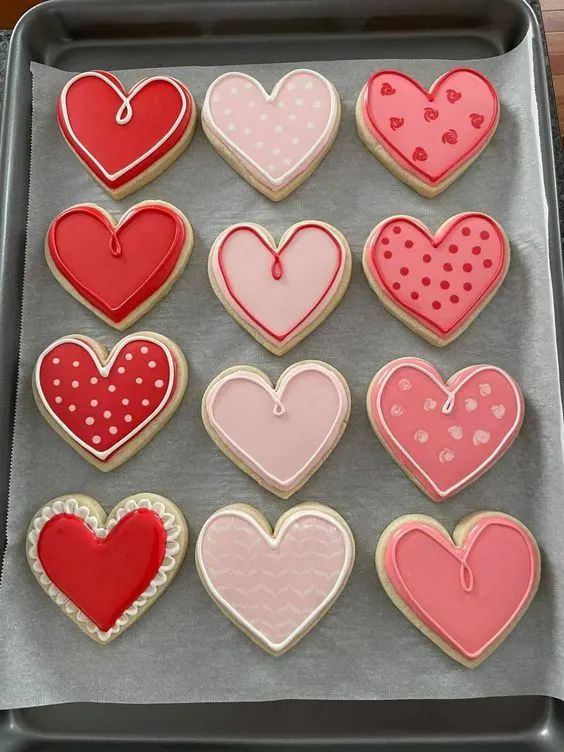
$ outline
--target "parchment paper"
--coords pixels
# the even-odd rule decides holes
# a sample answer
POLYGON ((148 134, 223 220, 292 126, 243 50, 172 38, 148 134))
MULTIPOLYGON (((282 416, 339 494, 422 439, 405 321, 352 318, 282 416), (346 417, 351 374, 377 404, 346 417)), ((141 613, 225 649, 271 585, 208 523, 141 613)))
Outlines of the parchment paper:
MULTIPOLYGON (((248 701, 287 698, 443 698, 534 693, 564 697, 564 594, 557 585, 564 575, 562 491, 564 483, 560 403, 545 211, 529 38, 506 56, 470 63, 491 77, 501 94, 502 114, 497 134, 473 167, 440 197, 427 201, 397 180, 370 154, 356 136, 353 113, 357 94, 371 72, 380 67, 398 67, 428 85, 456 63, 433 60, 303 62, 327 76, 337 87, 343 104, 342 125, 334 146, 315 174, 287 200, 275 205, 255 192, 215 153, 199 127, 188 151, 155 182, 119 203, 113 202, 80 165, 60 135, 55 116, 57 95, 72 74, 33 64, 33 149, 21 357, 4 579, 0 593, 0 706, 9 707, 73 701, 136 702, 248 701), (137 202, 151 197, 173 202, 185 212, 195 228, 195 245, 189 265, 169 296, 133 328, 165 333, 182 347, 191 365, 187 396, 169 425, 136 457, 107 475, 90 466, 52 431, 34 405, 30 381, 35 358, 54 338, 79 331, 113 345, 120 337, 69 296, 48 272, 43 253, 44 236, 51 218, 73 203, 91 201, 118 215, 137 202), (451 660, 415 629, 391 603, 377 581, 373 560, 377 536, 394 517, 411 512, 431 514, 451 529, 462 516, 485 507, 518 516, 537 536, 545 558, 540 592, 518 628, 484 665, 471 672, 451 660), (187 560, 173 585, 141 621, 105 649, 84 636, 40 590, 25 561, 24 538, 29 519, 44 502, 64 492, 86 492, 109 509, 130 492, 155 490, 176 501, 185 512, 193 536, 187 560), (204 521, 216 509, 235 500, 255 505, 274 523, 279 514, 302 499, 326 502, 345 516, 356 536, 358 555, 350 583, 330 612, 300 644, 279 659, 268 656, 226 620, 208 597, 197 576, 193 559, 194 541, 204 521), (366 390, 375 371, 391 359, 408 354, 432 360, 445 377, 470 363, 490 362, 504 368, 521 383, 527 401, 522 433, 506 456, 478 482, 442 505, 433 504, 410 482, 382 448, 369 425, 364 406, 366 390), (283 502, 261 489, 216 449, 200 422, 200 400, 205 387, 221 370, 238 363, 256 365, 275 379, 289 364, 309 357, 327 360, 346 376, 354 399, 350 424, 337 448, 310 482, 289 502, 283 502), (502 223, 512 243, 511 268, 502 289, 465 335, 442 351, 431 347, 386 312, 366 282, 360 266, 361 249, 372 227, 392 213, 409 213, 436 229, 447 217, 464 210, 485 211, 502 223), (266 225, 278 238, 289 225, 306 218, 328 221, 345 233, 354 254, 353 280, 341 304, 320 329, 281 359, 269 354, 227 315, 209 286, 206 268, 207 252, 220 231, 235 221, 250 220, 266 225)), ((187 83, 201 108, 206 89, 225 67, 161 69, 187 83)), ((270 90, 280 76, 300 64, 245 65, 270 90)), ((118 73, 127 86, 156 70, 118 73)))

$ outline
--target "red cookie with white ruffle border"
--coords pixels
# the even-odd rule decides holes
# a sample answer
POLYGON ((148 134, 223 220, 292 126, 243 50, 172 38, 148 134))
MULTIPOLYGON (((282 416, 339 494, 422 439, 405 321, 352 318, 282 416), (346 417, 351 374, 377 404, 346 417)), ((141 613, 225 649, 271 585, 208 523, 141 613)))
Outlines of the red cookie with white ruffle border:
POLYGON ((26 554, 32 572, 43 589, 56 605, 88 636, 98 644, 106 645, 134 624, 167 588, 175 577, 184 559, 188 543, 188 528, 182 512, 168 499, 152 493, 142 493, 126 497, 107 515, 97 500, 82 494, 62 495, 43 506, 31 521, 26 538, 26 554))
POLYGON ((367 411, 372 427, 385 448, 413 482, 435 502, 443 502, 475 481, 495 464, 509 448, 518 435, 524 416, 524 403, 519 384, 500 368, 484 364, 469 366, 457 372, 445 382, 433 365, 419 358, 405 357, 391 361, 376 373, 367 391, 367 411))
POLYGON ((418 81, 399 71, 385 70, 374 73, 363 88, 357 101, 356 116, 358 134, 369 150, 396 176, 422 195, 431 198, 445 190, 469 167, 485 148, 494 134, 499 120, 500 108, 498 95, 492 83, 479 71, 466 68, 455 68, 445 73, 427 90, 418 81))
POLYGON ((33 391, 38 408, 54 430, 82 456, 102 471, 109 471, 121 465, 147 444, 168 421, 181 402, 188 381, 188 366, 180 348, 168 338, 152 332, 138 332, 120 340, 110 352, 97 341, 83 335, 72 335, 60 338, 47 347, 39 357, 33 373, 33 391))
POLYGON ((193 135, 197 119, 196 104, 188 88, 181 82, 171 77, 161 75, 144 78, 127 90, 115 75, 102 71, 89 71, 74 76, 64 87, 59 98, 57 113, 60 129, 69 146, 92 175, 113 198, 121 199, 140 188, 161 174, 187 147, 193 135))
POLYGON ((363 254, 363 268, 369 284, 387 309, 411 329, 435 346, 441 347, 447 345, 464 331, 490 301, 503 282, 509 267, 510 259, 509 243, 500 225, 487 215, 474 212, 467 212, 453 216, 442 225, 434 235, 419 220, 403 215, 390 217, 376 226, 366 241, 363 254))
POLYGON ((395 519, 383 532, 376 549, 376 566, 382 586, 394 604, 413 625, 454 660, 469 668, 477 667, 501 644, 521 619, 536 594, 541 572, 541 559, 539 549, 533 535, 522 522, 506 514, 493 511, 483 511, 469 515, 457 525, 452 535, 433 518, 422 515, 408 515, 395 519))

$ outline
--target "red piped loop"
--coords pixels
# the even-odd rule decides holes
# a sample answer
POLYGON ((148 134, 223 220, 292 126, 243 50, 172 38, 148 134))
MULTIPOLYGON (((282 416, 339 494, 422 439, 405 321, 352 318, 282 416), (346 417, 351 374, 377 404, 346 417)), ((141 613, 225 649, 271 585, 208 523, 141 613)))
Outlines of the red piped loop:
POLYGON ((122 248, 116 233, 112 232, 110 239, 109 246, 111 255, 117 258, 122 257, 122 248))
POLYGON ((474 580, 473 573, 469 566, 465 560, 461 561, 461 565, 459 573, 461 586, 464 592, 469 593, 473 591, 474 580))
POLYGON ((272 265, 271 270, 272 275, 275 280, 280 280, 283 274, 283 266, 281 261, 279 255, 276 255, 272 265))

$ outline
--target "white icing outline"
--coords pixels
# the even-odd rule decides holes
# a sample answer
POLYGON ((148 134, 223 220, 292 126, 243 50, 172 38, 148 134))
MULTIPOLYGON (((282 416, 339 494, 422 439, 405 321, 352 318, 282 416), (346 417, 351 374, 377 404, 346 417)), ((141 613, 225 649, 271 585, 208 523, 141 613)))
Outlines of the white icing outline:
POLYGON ((34 381, 37 392, 43 405, 52 419, 77 443, 100 460, 104 460, 145 428, 164 408, 176 384, 174 361, 170 350, 163 342, 152 337, 138 334, 131 334, 119 341, 112 349, 107 357, 105 365, 101 365, 100 359, 88 343, 75 337, 63 337, 55 341, 45 349, 38 359, 34 371, 34 381), (159 347, 165 355, 169 368, 169 383, 162 400, 149 416, 121 439, 104 451, 97 450, 72 432, 68 427, 56 414, 47 401, 40 382, 40 374, 43 361, 55 347, 65 343, 75 344, 81 347, 91 358, 100 376, 106 379, 114 363, 123 348, 131 341, 147 341, 159 347))
POLYGON ((216 136, 226 143, 230 149, 244 161, 245 165, 249 165, 265 179, 266 185, 275 188, 284 186, 300 173, 302 166, 309 161, 322 146, 327 137, 334 127, 337 119, 337 95, 333 84, 323 76, 315 71, 308 69, 294 69, 280 78, 269 95, 260 82, 246 73, 234 71, 228 72, 217 78, 209 87, 207 91, 202 111, 202 115, 213 130, 216 136), (278 178, 272 178, 268 172, 257 163, 219 128, 212 116, 209 103, 215 86, 227 77, 236 76, 247 80, 256 86, 269 104, 275 100, 279 91, 288 78, 300 73, 306 73, 315 77, 327 87, 330 93, 331 101, 331 107, 327 124, 322 133, 312 147, 289 169, 278 178))
POLYGON ((266 376, 243 370, 228 374, 213 385, 206 398, 205 409, 209 422, 228 448, 235 452, 239 459, 246 460, 245 464, 274 486, 285 491, 292 488, 303 479, 318 462, 320 455, 324 457, 329 454, 336 445, 339 431, 338 427, 343 423, 347 409, 351 404, 342 382, 333 371, 316 363, 308 363, 290 366, 281 376, 273 389, 266 376), (227 382, 235 380, 247 380, 256 384, 269 394, 274 404, 274 414, 283 415, 285 411, 282 400, 285 388, 294 377, 308 371, 316 371, 326 376, 336 389, 339 402, 336 416, 321 444, 310 459, 288 479, 282 480, 271 474, 250 455, 246 452, 222 429, 213 416, 213 406, 218 393, 227 382), (330 444, 331 448, 325 451, 330 444))
POLYGON ((197 540, 195 553, 199 571, 206 585, 223 608, 235 617, 242 626, 266 645, 274 652, 280 652, 308 629, 311 624, 316 622, 318 616, 334 603, 342 591, 347 581, 354 562, 353 548, 350 531, 335 516, 316 509, 299 509, 287 517, 276 534, 267 532, 264 528, 251 513, 238 509, 220 509, 209 517, 203 526, 197 540), (212 583, 206 569, 202 554, 203 539, 210 524, 218 518, 227 516, 235 516, 251 524, 271 548, 278 548, 290 526, 303 517, 313 516, 330 523, 340 532, 345 543, 345 560, 338 578, 329 594, 312 612, 286 639, 279 643, 275 643, 270 640, 242 616, 238 612, 229 602, 225 600, 212 583))
POLYGON ((96 166, 109 182, 114 182, 142 162, 161 147, 173 134, 180 124, 186 112, 187 106, 187 101, 184 89, 175 78, 164 76, 153 76, 142 79, 131 88, 126 96, 113 80, 106 77, 102 71, 89 71, 77 75, 67 82, 60 95, 60 102, 63 119, 67 130, 73 141, 96 166), (69 117, 66 100, 67 94, 71 86, 77 81, 86 77, 93 77, 102 80, 113 89, 122 101, 122 106, 116 111, 116 121, 119 125, 128 123, 133 114, 131 103, 135 96, 150 83, 156 81, 166 81, 174 86, 181 98, 181 110, 173 125, 165 135, 145 153, 115 173, 109 173, 104 167, 91 153, 77 137, 72 127, 69 117), (125 107, 125 118, 120 114, 125 107))
POLYGON ((81 505, 73 496, 46 504, 32 519, 32 526, 27 536, 30 565, 34 574, 49 596, 67 615, 75 617, 78 622, 84 624, 89 634, 95 634, 101 642, 106 642, 126 628, 131 617, 135 617, 168 581, 170 572, 174 572, 179 564, 176 557, 180 550, 180 544, 177 540, 181 532, 181 527, 175 514, 167 510, 162 501, 152 501, 146 498, 137 500, 131 498, 123 502, 111 512, 111 518, 102 525, 97 514, 85 505, 81 505), (61 514, 70 514, 82 519, 98 538, 105 538, 117 523, 137 509, 147 509, 157 514, 162 521, 166 534, 165 550, 162 562, 157 572, 145 590, 122 614, 108 631, 102 631, 77 607, 72 600, 53 583, 46 573, 36 550, 41 531, 48 521, 61 514))
POLYGON ((446 497, 474 478, 490 466, 497 456, 502 452, 505 445, 514 438, 512 435, 522 422, 523 412, 522 402, 520 393, 513 379, 504 371, 496 366, 486 365, 479 366, 469 373, 459 382, 455 388, 450 388, 431 371, 416 362, 404 361, 395 365, 374 387, 377 391, 376 410, 382 425, 392 442, 417 470, 440 497, 446 497), (513 391, 517 405, 517 411, 515 421, 494 450, 481 464, 465 477, 444 491, 439 488, 433 480, 397 440, 391 431, 384 417, 381 405, 382 394, 387 383, 393 374, 402 367, 413 368, 423 373, 433 381, 447 397, 442 409, 445 414, 452 412, 457 392, 468 380, 483 371, 493 371, 502 375, 509 383, 513 391))

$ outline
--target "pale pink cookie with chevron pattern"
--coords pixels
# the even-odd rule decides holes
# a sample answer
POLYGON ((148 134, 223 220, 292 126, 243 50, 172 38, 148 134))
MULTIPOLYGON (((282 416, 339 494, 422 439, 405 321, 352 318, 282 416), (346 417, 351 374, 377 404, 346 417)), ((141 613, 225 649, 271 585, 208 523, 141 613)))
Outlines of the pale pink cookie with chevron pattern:
POLYGON ((257 509, 245 504, 233 504, 218 510, 204 524, 196 544, 196 565, 204 587, 223 613, 259 646, 276 657, 289 650, 313 628, 337 600, 348 581, 355 559, 355 544, 353 535, 346 521, 329 507, 316 503, 302 503, 281 515, 273 531, 268 521, 257 509))
POLYGON ((247 74, 239 72, 229 72, 222 75, 211 84, 207 92, 202 112, 202 126, 210 142, 222 157, 253 187, 274 202, 286 197, 310 176, 330 149, 337 134, 341 115, 340 100, 335 87, 325 78, 314 70, 296 69, 282 77, 269 95, 258 81, 247 74))

